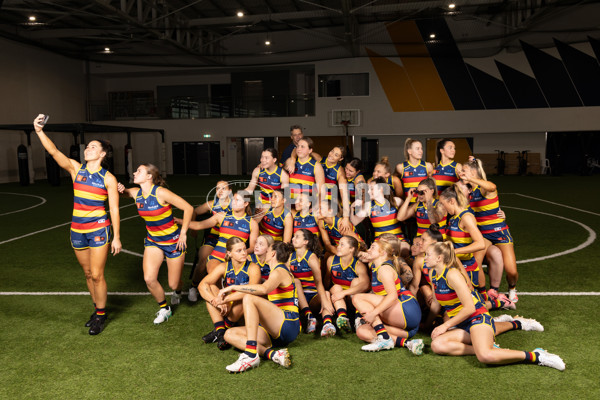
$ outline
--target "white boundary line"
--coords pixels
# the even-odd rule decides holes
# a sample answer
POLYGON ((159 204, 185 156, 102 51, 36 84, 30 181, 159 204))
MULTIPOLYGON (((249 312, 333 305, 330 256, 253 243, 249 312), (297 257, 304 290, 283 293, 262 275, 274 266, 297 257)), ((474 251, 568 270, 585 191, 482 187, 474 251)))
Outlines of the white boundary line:
POLYGON ((503 194, 508 194, 515 195, 540 201, 555 205, 556 205, 567 208, 577 211, 597 216, 600 216, 600 214, 590 211, 581 209, 563 204, 554 202, 539 198, 519 193, 505 193, 503 194))
POLYGON ((7 192, 0 192, 0 194, 7 194, 12 195, 25 196, 37 198, 42 200, 42 202, 32 206, 18 210, 14 211, 7 212, 2 214, 0 214, 0 216, 3 216, 20 212, 24 211, 43 205, 47 200, 43 197, 35 195, 7 192))
MULTIPOLYGON (((82 291, 80 292, 72 292, 61 291, 57 292, 0 292, 0 296, 88 296, 89 292, 82 291)), ((527 296, 600 296, 600 292, 521 292, 520 290, 517 294, 527 296)), ((108 292, 108 295, 115 296, 149 296, 150 292, 108 292)), ((165 295, 171 295, 173 292, 166 292, 165 295)), ((184 290, 182 294, 188 294, 184 290)))
POLYGON ((516 207, 504 206, 506 208, 514 209, 523 211, 536 213, 553 217, 565 220, 576 224, 584 228, 588 233, 588 237, 585 242, 573 248, 557 253, 552 254, 545 256, 529 259, 523 260, 519 260, 515 263, 521 264, 545 260, 565 255, 576 252, 585 248, 591 245, 595 241, 597 236, 594 230, 593 230, 588 226, 578 221, 573 220, 565 217, 529 209, 520 208, 516 207))

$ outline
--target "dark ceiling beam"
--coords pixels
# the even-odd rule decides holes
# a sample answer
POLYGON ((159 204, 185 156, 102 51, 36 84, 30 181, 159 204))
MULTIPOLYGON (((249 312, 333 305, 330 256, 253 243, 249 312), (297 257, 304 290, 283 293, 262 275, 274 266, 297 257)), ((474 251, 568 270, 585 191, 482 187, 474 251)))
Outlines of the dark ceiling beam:
POLYGON ((357 35, 358 27, 358 23, 355 16, 351 13, 352 7, 352 0, 341 0, 341 4, 343 16, 344 24, 344 35, 346 46, 353 57, 357 57, 359 54, 359 49, 358 42, 354 40, 357 35))

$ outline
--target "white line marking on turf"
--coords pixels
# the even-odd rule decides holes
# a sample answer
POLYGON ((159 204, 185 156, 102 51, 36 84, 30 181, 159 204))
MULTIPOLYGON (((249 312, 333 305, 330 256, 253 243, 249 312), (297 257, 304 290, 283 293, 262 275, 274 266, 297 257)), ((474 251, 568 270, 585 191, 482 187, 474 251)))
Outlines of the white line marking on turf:
MULTIPOLYGON (((80 292, 72 292, 61 291, 57 292, 0 292, 0 296, 47 296, 45 295, 54 296, 70 296, 89 295, 89 292, 82 291, 80 292)), ((600 292, 523 292, 519 291, 517 295, 532 296, 600 296, 600 292)), ((151 294, 148 292, 120 292, 108 292, 108 295, 133 296, 147 296, 151 294)), ((166 295, 170 295, 174 292, 165 292, 166 295)), ((182 294, 187 294, 187 291, 182 291, 182 294)))
POLYGON ((596 235, 595 231, 588 226, 578 221, 573 220, 565 217, 539 211, 527 209, 516 207, 506 206, 502 206, 505 208, 515 209, 518 210, 536 213, 553 217, 565 220, 576 224, 588 231, 588 237, 586 241, 575 247, 561 252, 552 254, 545 256, 529 259, 523 260, 519 260, 515 263, 521 264, 545 260, 565 255, 576 252, 592 244, 596 239, 596 235))
POLYGON ((596 216, 600 216, 600 214, 590 211, 581 209, 563 204, 554 202, 539 198, 519 193, 504 193, 507 194, 512 194, 527 198, 528 198, 544 202, 551 204, 556 205, 567 208, 577 211, 594 215, 596 216))
POLYGON ((30 207, 24 208, 19 210, 7 212, 0 215, 1 216, 12 214, 28 210, 39 206, 45 203, 46 203, 47 200, 43 197, 35 195, 17 193, 7 192, 0 192, 0 194, 7 194, 12 195, 25 196, 37 198, 42 200, 41 202, 30 207))

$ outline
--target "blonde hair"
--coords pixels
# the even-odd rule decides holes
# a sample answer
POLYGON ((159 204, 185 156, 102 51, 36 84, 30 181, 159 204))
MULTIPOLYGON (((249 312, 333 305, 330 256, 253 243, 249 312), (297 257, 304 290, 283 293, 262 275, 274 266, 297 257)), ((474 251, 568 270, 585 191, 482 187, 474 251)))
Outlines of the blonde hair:
POLYGON ((385 253, 386 253, 387 257, 393 261, 393 266, 399 276, 402 273, 400 257, 401 251, 401 241, 394 235, 389 233, 385 233, 380 236, 376 242, 385 253))
POLYGON ((449 268, 461 268, 461 265, 456 256, 453 243, 449 241, 444 241, 442 242, 438 242, 431 245, 428 247, 437 255, 441 255, 443 263, 449 268))
POLYGON ((485 172, 483 168, 482 162, 480 159, 474 158, 473 160, 466 163, 466 165, 477 173, 478 177, 482 179, 487 181, 487 177, 485 172))
POLYGON ((232 258, 229 255, 235 245, 241 243, 245 245, 245 243, 241 238, 237 237, 233 237, 229 238, 226 243, 226 251, 225 260, 228 261, 232 258))
POLYGON ((411 149, 412 145, 415 143, 421 143, 419 140, 415 139, 407 138, 405 142, 404 148, 404 152, 405 160, 408 161, 410 157, 408 150, 411 149))
POLYGON ((446 189, 440 194, 440 198, 446 199, 447 200, 454 199, 457 203, 461 209, 465 209, 469 207, 470 202, 462 191, 458 186, 456 182, 454 184, 446 189))
POLYGON ((263 238, 267 241, 267 248, 272 247, 275 242, 274 238, 270 235, 266 234, 262 234, 258 236, 257 240, 262 237, 263 238))

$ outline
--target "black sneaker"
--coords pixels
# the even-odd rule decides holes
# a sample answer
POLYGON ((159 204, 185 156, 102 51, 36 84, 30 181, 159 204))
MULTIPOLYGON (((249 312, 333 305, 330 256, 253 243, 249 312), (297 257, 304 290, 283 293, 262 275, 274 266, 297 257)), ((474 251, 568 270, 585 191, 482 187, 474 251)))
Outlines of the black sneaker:
POLYGON ((217 346, 219 349, 220 350, 226 350, 230 348, 231 346, 224 338, 225 330, 219 330, 217 334, 217 346))
POLYGON ((217 341, 217 335, 216 330, 213 329, 211 332, 204 336, 202 338, 203 341, 208 344, 209 343, 213 343, 217 341))
POLYGON ((90 317, 88 321, 85 323, 85 327, 89 327, 91 326, 94 319, 96 315, 95 311, 90 317))
POLYGON ((97 335, 102 332, 105 326, 106 316, 100 316, 96 315, 92 321, 89 331, 90 336, 91 335, 97 335))

